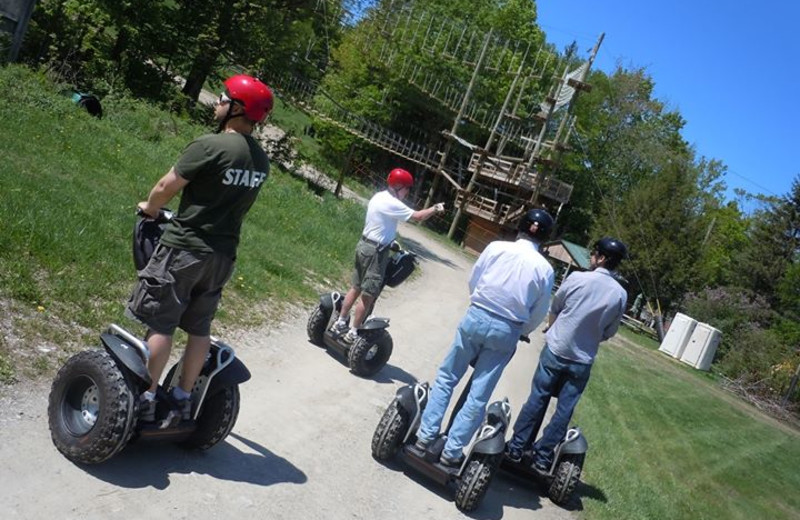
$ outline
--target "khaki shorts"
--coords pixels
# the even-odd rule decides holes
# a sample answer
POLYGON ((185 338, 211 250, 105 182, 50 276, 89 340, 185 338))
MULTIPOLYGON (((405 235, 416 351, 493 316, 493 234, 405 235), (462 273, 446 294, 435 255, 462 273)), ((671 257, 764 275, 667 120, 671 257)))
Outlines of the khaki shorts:
POLYGON ((156 333, 171 335, 178 326, 191 335, 206 336, 210 334, 210 327, 221 297, 222 289, 232 275, 234 264, 232 259, 222 254, 199 252, 172 248, 164 245, 158 245, 148 264, 138 273, 139 279, 127 304, 126 315, 140 321, 156 333))
POLYGON ((379 247, 373 243, 361 239, 357 245, 355 257, 355 270, 352 277, 352 286, 373 297, 377 297, 382 288, 384 275, 390 258, 390 251, 388 247, 379 247))

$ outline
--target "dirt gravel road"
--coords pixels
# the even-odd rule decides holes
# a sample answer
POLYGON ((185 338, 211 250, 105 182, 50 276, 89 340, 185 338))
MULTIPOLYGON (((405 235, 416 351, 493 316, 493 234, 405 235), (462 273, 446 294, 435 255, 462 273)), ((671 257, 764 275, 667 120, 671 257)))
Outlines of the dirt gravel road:
MULTIPOLYGON (((380 464, 371 458, 370 441, 377 422, 399 386, 418 380, 431 380, 451 341, 456 326, 468 305, 467 281, 473 259, 435 242, 414 226, 404 225, 401 230, 405 245, 420 254, 422 275, 382 295, 375 314, 390 317, 395 349, 388 365, 371 380, 353 376, 339 357, 307 342, 305 327, 308 312, 299 313, 273 329, 250 331, 225 338, 252 372, 252 379, 241 387, 242 403, 238 422, 228 439, 207 452, 189 452, 170 444, 136 443, 105 463, 94 466, 78 466, 68 461, 54 448, 49 437, 46 413, 49 382, 25 383, 0 389, 0 510, 4 519, 127 519, 131 518, 222 519, 453 519, 465 517, 455 508, 452 492, 408 470, 402 463, 380 464)), ((537 487, 501 474, 495 479, 480 508, 469 516, 481 519, 570 519, 573 513, 553 505, 537 487)), ((494 397, 508 396, 516 413, 527 394, 543 338, 537 331, 529 344, 522 344, 497 387, 494 397)), ((572 502, 571 510, 580 509, 580 499, 572 502)))

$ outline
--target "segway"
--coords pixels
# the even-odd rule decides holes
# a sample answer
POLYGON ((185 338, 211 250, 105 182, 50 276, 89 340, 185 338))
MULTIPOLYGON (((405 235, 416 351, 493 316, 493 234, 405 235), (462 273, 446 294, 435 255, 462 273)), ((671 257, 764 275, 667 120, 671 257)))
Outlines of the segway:
MULTIPOLYGON (((102 348, 83 351, 69 358, 57 374, 51 388, 48 407, 48 421, 53 443, 62 454, 76 463, 95 464, 105 461, 120 451, 135 439, 171 440, 192 448, 207 450, 223 440, 231 431, 238 416, 240 401, 239 385, 250 378, 250 373, 242 362, 235 356, 233 348, 212 336, 210 351, 201 372, 192 390, 190 418, 173 425, 166 419, 170 409, 168 401, 171 389, 179 383, 181 361, 172 367, 158 390, 155 422, 144 422, 139 420, 140 394, 150 387, 152 381, 147 368, 149 350, 146 343, 118 325, 113 324, 100 336, 102 348)), ((157 219, 144 219, 141 215, 134 229, 134 260, 139 270, 146 264, 170 215, 164 211, 157 219)))
MULTIPOLYGON (((370 316, 372 308, 366 310, 368 317, 357 331, 357 339, 351 343, 344 341, 344 335, 336 333, 330 329, 338 318, 341 311, 344 297, 341 293, 335 291, 321 295, 319 304, 312 313, 307 324, 307 332, 310 341, 316 345, 326 347, 345 357, 352 372, 360 377, 368 377, 376 373, 389 361, 393 348, 393 341, 387 330, 389 326, 389 318, 370 316)), ((408 278, 416 267, 416 255, 401 248, 397 242, 393 242, 391 246, 392 254, 384 278, 380 293, 385 286, 396 287, 408 278)))
POLYGON ((442 465, 439 460, 446 440, 446 433, 452 425, 453 420, 465 400, 471 385, 471 378, 451 414, 450 421, 444 433, 435 439, 424 452, 415 446, 416 436, 429 394, 429 387, 426 382, 401 387, 383 415, 374 433, 371 446, 373 457, 379 461, 387 461, 399 454, 408 465, 444 486, 455 485, 455 505, 461 512, 470 512, 477 508, 483 498, 502 459, 505 445, 504 438, 512 415, 508 399, 494 402, 489 405, 483 422, 464 451, 464 460, 458 468, 442 465))
POLYGON ((546 472, 541 472, 534 467, 532 451, 524 451, 520 462, 514 462, 504 457, 501 464, 501 468, 523 478, 543 484, 551 501, 558 505, 564 505, 569 501, 579 481, 588 446, 588 442, 578 427, 572 426, 567 432, 563 440, 556 446, 552 463, 546 472))

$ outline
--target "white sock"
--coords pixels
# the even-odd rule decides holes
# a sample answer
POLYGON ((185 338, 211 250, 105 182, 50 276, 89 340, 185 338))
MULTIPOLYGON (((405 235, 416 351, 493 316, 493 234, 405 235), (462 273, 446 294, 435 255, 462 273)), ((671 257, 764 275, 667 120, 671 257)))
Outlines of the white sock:
POLYGON ((142 401, 152 401, 154 400, 156 395, 155 392, 147 391, 146 391, 141 394, 140 399, 142 401))
POLYGON ((187 392, 180 387, 174 387, 172 391, 172 395, 175 399, 179 400, 183 400, 188 399, 191 397, 191 393, 187 392))

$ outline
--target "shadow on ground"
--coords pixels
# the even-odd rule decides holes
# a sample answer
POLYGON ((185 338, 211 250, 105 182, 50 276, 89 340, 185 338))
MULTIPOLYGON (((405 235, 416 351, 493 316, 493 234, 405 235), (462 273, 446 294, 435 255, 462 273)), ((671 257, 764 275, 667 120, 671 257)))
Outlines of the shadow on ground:
MULTIPOLYGON (((387 363, 375 374, 366 378, 382 384, 387 384, 397 382, 405 384, 413 384, 417 382, 417 378, 400 367, 387 363)), ((326 348, 326 352, 329 356, 337 361, 345 370, 349 370, 348 359, 332 349, 326 348)), ((313 344, 310 340, 309 343, 313 344)))
MULTIPOLYGON (((505 486, 510 490, 515 490, 516 494, 521 497, 527 494, 535 498, 536 503, 539 505, 541 500, 550 500, 547 497, 547 488, 545 484, 534 480, 529 480, 519 475, 511 473, 505 471, 501 471, 492 483, 492 489, 501 489, 505 486)), ((572 495, 565 504, 559 506, 564 510, 572 512, 583 511, 584 508, 582 499, 586 498, 605 503, 607 498, 601 489, 595 487, 589 484, 579 481, 572 495)), ((505 502, 506 505, 517 506, 514 502, 505 502)))
POLYGON ((447 266, 453 269, 461 269, 460 267, 449 259, 438 256, 419 242, 407 237, 401 237, 402 246, 407 250, 415 254, 420 258, 428 261, 437 262, 447 266))
MULTIPOLYGON (((520 482, 512 478, 507 478, 500 472, 494 477, 486 494, 477 508, 473 512, 465 513, 467 517, 479 520, 498 520, 504 517, 504 508, 510 508, 533 511, 542 509, 541 498, 538 488, 520 482)), ((453 483, 444 486, 424 476, 401 461, 399 455, 393 459, 380 463, 390 470, 402 472, 412 481, 443 499, 452 503, 452 507, 456 509, 455 500, 457 486, 453 483)))
POLYGON ((282 483, 304 484, 307 480, 306 475, 286 459, 275 454, 266 448, 237 434, 230 434, 227 440, 206 451, 188 450, 171 443, 145 442, 134 443, 113 458, 99 465, 80 465, 87 473, 99 479, 124 488, 140 488, 151 487, 165 490, 170 484, 170 475, 177 473, 185 474, 196 473, 218 479, 267 486, 282 483))

